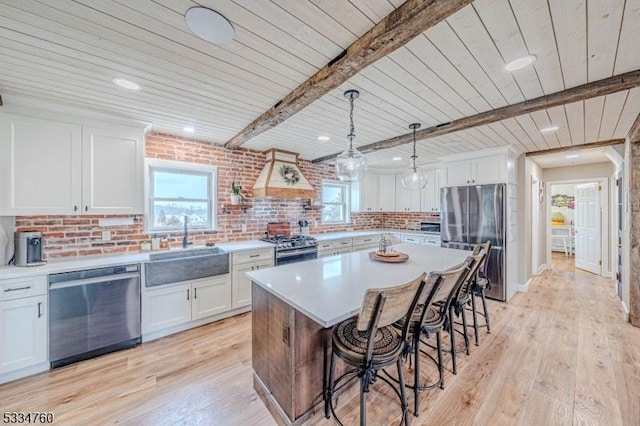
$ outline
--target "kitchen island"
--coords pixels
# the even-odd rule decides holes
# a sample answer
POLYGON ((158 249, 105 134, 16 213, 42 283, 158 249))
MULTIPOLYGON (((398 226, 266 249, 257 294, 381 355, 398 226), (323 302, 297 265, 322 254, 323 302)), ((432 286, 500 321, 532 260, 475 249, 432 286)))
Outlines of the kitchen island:
POLYGON ((252 282, 252 360, 254 372, 254 386, 276 420, 280 424, 301 424, 313 415, 322 402, 327 356, 330 350, 332 326, 358 313, 366 290, 370 288, 395 286, 406 283, 424 272, 443 270, 463 262, 470 253, 466 251, 410 244, 397 244, 392 249, 409 255, 409 260, 403 263, 384 263, 371 260, 366 251, 326 257, 320 259, 286 265, 247 273, 252 282))

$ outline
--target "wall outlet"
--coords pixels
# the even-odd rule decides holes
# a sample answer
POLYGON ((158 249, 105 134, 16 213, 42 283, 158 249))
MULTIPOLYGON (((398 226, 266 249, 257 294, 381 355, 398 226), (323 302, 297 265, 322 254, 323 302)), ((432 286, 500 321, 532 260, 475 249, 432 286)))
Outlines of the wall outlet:
POLYGON ((102 232, 102 240, 105 241, 110 241, 111 239, 111 231, 107 230, 103 231, 102 232))
POLYGON ((247 226, 246 224, 242 224, 241 226, 242 232, 247 232, 247 226))
POLYGON ((318 226, 318 224, 317 220, 313 220, 313 226, 316 227, 318 226))

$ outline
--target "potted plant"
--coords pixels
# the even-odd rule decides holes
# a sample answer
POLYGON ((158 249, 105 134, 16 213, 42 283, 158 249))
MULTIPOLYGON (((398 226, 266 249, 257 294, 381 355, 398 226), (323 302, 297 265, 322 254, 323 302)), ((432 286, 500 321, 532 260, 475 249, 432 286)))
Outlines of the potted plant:
POLYGON ((232 205, 237 205, 242 203, 244 199, 242 194, 241 193, 242 186, 234 184, 236 183, 232 181, 231 190, 231 197, 230 195, 232 205))

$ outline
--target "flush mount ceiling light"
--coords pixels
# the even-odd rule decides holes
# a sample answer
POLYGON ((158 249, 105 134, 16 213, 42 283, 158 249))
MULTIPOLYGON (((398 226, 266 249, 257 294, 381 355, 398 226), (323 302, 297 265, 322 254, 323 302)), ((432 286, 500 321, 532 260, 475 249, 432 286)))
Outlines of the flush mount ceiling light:
POLYGON ((329 141, 330 139, 330 137, 326 136, 319 136, 317 139, 317 140, 322 141, 329 141))
POLYGON ((564 157, 568 159, 578 158, 579 156, 579 154, 575 153, 570 153, 572 154, 568 154, 564 157))
POLYGON ((402 159, 402 157, 393 157, 392 160, 395 161, 401 161, 402 159))
POLYGON ((196 130, 192 127, 188 126, 185 126, 183 130, 188 133, 194 133, 195 131, 196 130))
POLYGON ((349 100, 350 104, 350 132, 347 137, 349 144, 346 150, 336 157, 336 161, 335 168, 337 176, 341 181, 360 181, 364 176, 367 165, 366 159, 357 149, 353 147, 353 141, 356 136, 353 121, 354 100, 360 96, 358 90, 349 90, 344 93, 345 98, 349 100))
POLYGON ((413 123, 408 127, 413 130, 413 154, 411 157, 411 162, 409 167, 404 170, 401 176, 401 182, 404 188, 408 190, 419 190, 425 187, 427 183, 427 176, 424 171, 416 166, 416 161, 417 157, 416 152, 416 131, 421 125, 418 123, 413 123))
POLYGON ((545 133, 549 133, 557 131, 559 128, 559 126, 551 126, 544 128, 540 129, 540 132, 545 133))
POLYGON ((533 55, 528 55, 514 60, 505 65, 504 69, 510 72, 522 69, 534 63, 537 58, 533 55))
POLYGON ((206 41, 218 44, 222 44, 230 42, 234 39, 235 33, 233 26, 225 17, 213 10, 203 7, 195 7, 188 9, 185 15, 186 23, 192 33, 206 41))
POLYGON ((119 78, 117 77, 112 79, 112 82, 120 87, 130 90, 134 90, 138 91, 141 90, 141 86, 138 84, 129 80, 123 78, 119 78))

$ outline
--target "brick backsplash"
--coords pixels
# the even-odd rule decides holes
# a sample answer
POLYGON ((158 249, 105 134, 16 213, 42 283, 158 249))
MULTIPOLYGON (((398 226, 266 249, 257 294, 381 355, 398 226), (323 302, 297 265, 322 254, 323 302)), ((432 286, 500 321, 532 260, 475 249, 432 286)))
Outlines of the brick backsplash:
MULTIPOLYGON (((308 220, 311 234, 378 228, 411 229, 418 230, 420 221, 435 219, 425 213, 353 213, 349 224, 327 225, 321 224, 321 212, 317 210, 303 210, 304 199, 252 199, 251 189, 265 163, 264 153, 246 149, 229 150, 206 142, 185 139, 167 134, 151 133, 146 136, 145 157, 189 162, 218 166, 218 192, 217 231, 190 231, 190 239, 196 245, 202 245, 208 242, 224 242, 257 239, 264 237, 268 222, 289 222, 293 233, 299 233, 298 220, 308 220), (246 211, 236 208, 223 213, 223 206, 228 205, 232 180, 243 187, 242 192, 249 207, 246 211), (242 224, 246 224, 246 232, 242 232, 242 224)), ((145 232, 144 217, 137 214, 133 225, 100 227, 98 222, 102 218, 131 217, 118 215, 80 215, 76 216, 16 216, 16 231, 37 230, 43 233, 45 258, 80 256, 141 250, 141 244, 150 240, 151 236, 145 232), (111 230, 111 241, 101 241, 103 230, 111 230)), ((313 187, 319 189, 322 179, 336 179, 333 167, 326 165, 317 165, 301 159, 298 165, 313 187)), ((179 247, 182 243, 182 232, 166 233, 172 247, 179 247)), ((320 201, 318 192, 315 201, 320 201)))

